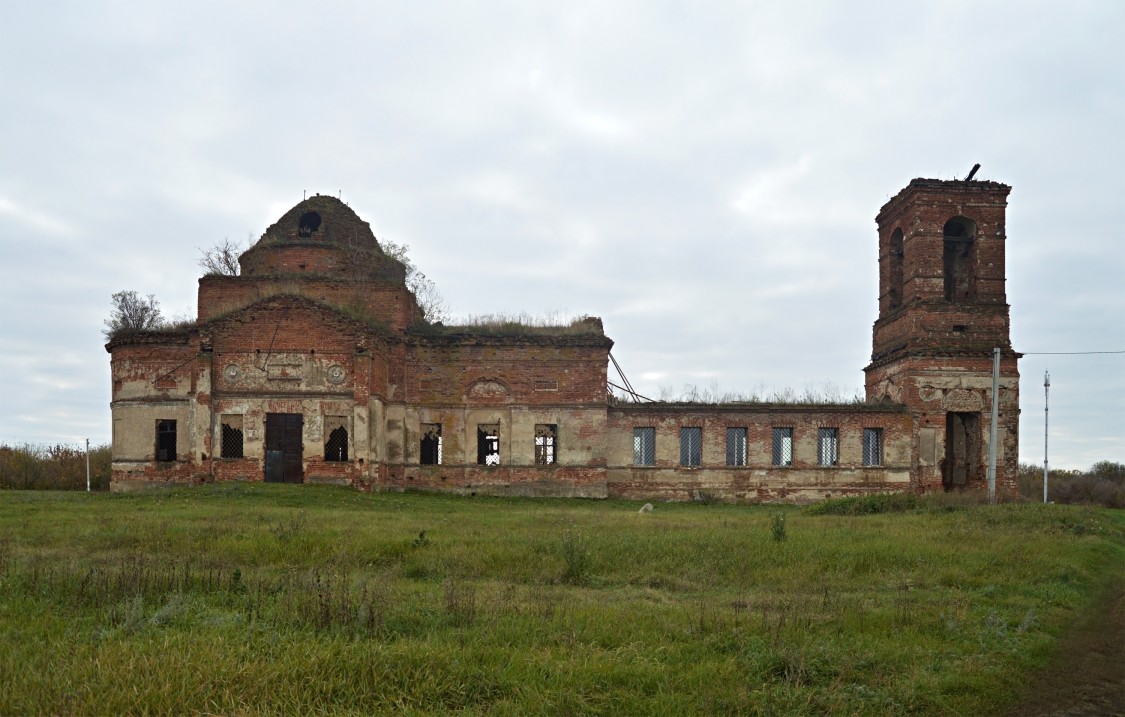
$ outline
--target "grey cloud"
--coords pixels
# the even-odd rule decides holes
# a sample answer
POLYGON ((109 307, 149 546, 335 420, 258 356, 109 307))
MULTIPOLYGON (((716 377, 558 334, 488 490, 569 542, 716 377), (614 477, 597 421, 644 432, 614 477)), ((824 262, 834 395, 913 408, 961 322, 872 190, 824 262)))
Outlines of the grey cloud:
MULTIPOLYGON (((881 204, 914 176, 961 177, 979 160, 983 177, 1011 183, 1007 274, 1016 350, 1125 349, 1121 182, 1125 154, 1120 42, 1125 11, 1110 3, 1024 4, 915 3, 655 6, 650 3, 570 3, 566 7, 458 4, 285 3, 267 6, 204 2, 178 6, 126 2, 21 5, 0 11, 0 63, 21 70, 0 76, 11 109, 0 117, 1 370, 9 379, 14 410, 0 418, 0 440, 109 439, 108 362, 99 334, 111 292, 124 288, 156 293, 169 314, 193 305, 199 247, 255 236, 308 192, 342 193, 382 238, 404 243, 459 313, 571 311, 604 315, 618 357, 643 392, 715 380, 732 391, 833 382, 847 394, 862 385, 877 297, 874 216, 881 204)), ((1099 459, 1125 460, 1125 393, 1119 356, 1056 358, 1058 415, 1052 463, 1077 468, 1099 459)), ((1023 459, 1040 461, 1043 357, 1023 359, 1023 459)))

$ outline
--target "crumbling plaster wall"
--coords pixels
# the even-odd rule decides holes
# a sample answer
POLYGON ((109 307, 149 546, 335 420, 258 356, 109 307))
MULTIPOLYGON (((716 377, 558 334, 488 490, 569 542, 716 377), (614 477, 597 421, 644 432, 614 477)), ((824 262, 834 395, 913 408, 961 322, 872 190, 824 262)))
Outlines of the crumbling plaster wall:
POLYGON ((379 487, 393 489, 420 488, 477 494, 605 497, 606 377, 609 342, 604 336, 554 337, 508 337, 461 335, 451 337, 425 338, 408 347, 404 359, 402 403, 386 404, 386 469, 379 487), (442 465, 420 465, 421 424, 442 424, 443 454, 442 465), (500 465, 477 465, 478 426, 499 425, 500 465), (552 465, 535 464, 535 425, 557 425, 556 462, 552 465))
MULTIPOLYGON (((916 488, 927 491, 943 490, 943 465, 946 453, 946 414, 950 412, 980 413, 979 436, 981 450, 967 489, 983 490, 987 488, 987 457, 991 436, 992 362, 981 358, 968 356, 942 359, 919 357, 870 368, 867 373, 867 395, 886 396, 905 405, 917 416, 914 438, 917 453, 914 467, 916 488)), ((1019 376, 1016 357, 1010 353, 1002 357, 1001 367, 997 454, 997 485, 1000 492, 1014 495, 1018 487, 1019 376)))
POLYGON ((211 472, 215 478, 259 480, 264 476, 265 424, 267 413, 302 414, 302 465, 306 482, 349 482, 361 487, 370 486, 378 460, 378 447, 373 439, 370 412, 386 389, 388 370, 385 345, 359 326, 322 307, 280 298, 275 302, 266 302, 215 323, 211 330, 213 369, 216 379, 215 416, 210 427, 214 448, 211 472), (220 452, 221 416, 225 414, 242 415, 244 436, 243 458, 223 459, 220 452), (342 416, 348 434, 346 462, 325 460, 325 418, 342 416))
POLYGON ((133 344, 119 347, 114 351, 111 363, 113 390, 111 406, 113 459, 112 468, 114 476, 124 480, 164 483, 190 481, 197 470, 196 457, 206 450, 206 431, 198 431, 199 419, 207 426, 209 407, 196 402, 195 397, 200 389, 206 391, 209 385, 205 376, 201 376, 202 357, 188 335, 168 338, 156 336, 139 337, 133 344), (162 420, 175 420, 177 425, 175 460, 156 462, 156 424, 162 420))
POLYGON ((318 398, 299 399, 238 398, 216 401, 211 430, 211 445, 215 447, 207 466, 212 480, 263 480, 265 466, 265 431, 266 415, 270 413, 294 413, 303 415, 302 434, 302 462, 305 482, 322 482, 345 483, 366 487, 371 481, 370 468, 375 462, 370 439, 368 407, 355 405, 352 399, 325 400, 318 398), (324 445, 327 438, 325 426, 329 419, 342 416, 348 435, 347 449, 349 460, 345 462, 327 461, 324 454, 324 445), (243 429, 243 454, 241 458, 223 458, 221 451, 221 422, 225 415, 241 416, 243 429))
POLYGON ((836 496, 909 489, 912 454, 913 419, 901 406, 875 407, 848 406, 815 408, 772 404, 752 406, 669 404, 627 404, 609 410, 608 492, 611 497, 687 500, 714 498, 725 500, 806 502, 836 496), (697 467, 680 466, 680 428, 699 426, 702 430, 702 464, 697 467), (655 427, 655 465, 637 467, 633 462, 633 428, 655 427), (817 465, 818 428, 839 428, 839 463, 829 467, 817 465), (726 466, 726 428, 743 427, 747 429, 747 457, 746 466, 726 466), (790 467, 772 465, 772 429, 776 427, 793 428, 793 458, 790 467), (883 428, 882 466, 864 466, 862 460, 863 428, 883 428))

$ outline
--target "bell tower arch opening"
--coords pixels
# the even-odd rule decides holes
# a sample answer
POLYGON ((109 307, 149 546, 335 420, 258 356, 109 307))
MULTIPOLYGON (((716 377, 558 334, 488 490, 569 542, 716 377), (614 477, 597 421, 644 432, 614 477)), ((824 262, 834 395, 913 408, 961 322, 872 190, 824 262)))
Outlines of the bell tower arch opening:
POLYGON ((954 303, 970 303, 976 299, 976 224, 971 220, 961 215, 948 220, 943 227, 943 280, 945 300, 954 303))
POLYGON ((889 285, 888 289, 889 303, 889 308, 896 308, 902 305, 904 296, 903 277, 903 268, 905 256, 904 245, 904 235, 901 228, 896 228, 890 239, 888 259, 889 259, 889 285))

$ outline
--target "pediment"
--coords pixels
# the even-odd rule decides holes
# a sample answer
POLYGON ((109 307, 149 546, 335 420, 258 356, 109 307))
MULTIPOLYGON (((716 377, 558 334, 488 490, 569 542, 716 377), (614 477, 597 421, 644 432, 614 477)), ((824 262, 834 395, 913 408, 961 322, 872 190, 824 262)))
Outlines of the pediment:
POLYGON ((503 381, 494 377, 483 377, 475 380, 469 384, 465 392, 465 399, 471 401, 503 401, 510 398, 511 390, 503 381))
POLYGON ((350 333, 370 333, 372 328, 361 322, 351 318, 333 306, 300 296, 292 295, 274 295, 259 300, 219 317, 212 319, 204 324, 205 329, 213 331, 244 325, 248 322, 271 319, 278 320, 283 315, 291 318, 331 324, 335 327, 350 333))
POLYGON ((278 378, 284 378, 286 362, 297 363, 294 356, 301 354, 362 353, 377 346, 380 341, 372 328, 345 315, 333 307, 298 296, 275 295, 258 301, 205 323, 200 329, 202 343, 213 346, 216 352, 233 351, 254 351, 271 355, 270 365, 277 367, 278 378))

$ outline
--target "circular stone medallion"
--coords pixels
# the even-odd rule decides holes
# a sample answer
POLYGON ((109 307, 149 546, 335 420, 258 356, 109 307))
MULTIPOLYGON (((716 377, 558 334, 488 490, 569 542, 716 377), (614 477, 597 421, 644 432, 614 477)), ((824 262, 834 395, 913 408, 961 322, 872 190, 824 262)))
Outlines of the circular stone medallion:
POLYGON ((223 370, 223 375, 228 382, 235 383, 240 379, 242 374, 241 368, 235 364, 228 364, 223 370))
POLYGON ((327 378, 330 383, 335 384, 340 384, 346 379, 346 371, 341 365, 332 365, 327 370, 327 378))

